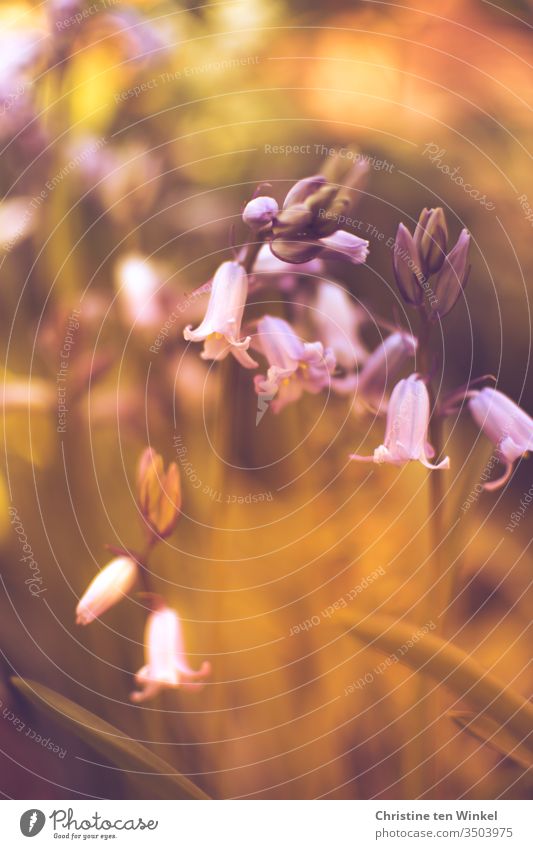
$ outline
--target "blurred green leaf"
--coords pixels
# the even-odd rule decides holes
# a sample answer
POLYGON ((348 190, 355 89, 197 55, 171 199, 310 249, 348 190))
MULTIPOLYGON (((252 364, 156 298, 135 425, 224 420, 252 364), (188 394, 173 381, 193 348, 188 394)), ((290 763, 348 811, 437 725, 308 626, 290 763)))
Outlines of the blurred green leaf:
POLYGON ((24 680, 18 677, 12 677, 11 682, 17 691, 38 708, 43 710, 104 756, 123 770, 125 777, 149 789, 150 795, 157 791, 161 798, 184 799, 210 799, 203 791, 164 760, 144 746, 124 734, 118 729, 67 698, 47 687, 31 680, 24 680))
POLYGON ((458 725, 477 739, 487 744, 500 755, 513 761, 523 769, 528 770, 533 768, 533 754, 524 741, 516 738, 514 734, 506 728, 501 726, 489 717, 482 714, 478 715, 468 711, 451 711, 448 716, 458 725))
POLYGON ((366 643, 385 652, 419 672, 427 675, 453 690, 455 694, 468 700, 500 726, 504 726, 521 741, 529 740, 528 747, 533 749, 533 704, 488 672, 461 648, 430 633, 422 634, 420 628, 413 624, 383 616, 370 616, 353 625, 351 633, 366 643))

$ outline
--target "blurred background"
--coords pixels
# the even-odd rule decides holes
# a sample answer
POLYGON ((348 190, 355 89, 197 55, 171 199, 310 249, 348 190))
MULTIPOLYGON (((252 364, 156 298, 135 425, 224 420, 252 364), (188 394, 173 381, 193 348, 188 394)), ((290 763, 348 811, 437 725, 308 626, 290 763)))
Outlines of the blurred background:
MULTIPOLYGON (((390 246, 399 221, 413 227, 423 206, 444 206, 453 239, 464 225, 473 233, 472 272, 466 294, 439 335, 448 389, 490 372, 500 388, 533 414, 530 360, 533 212, 531 3, 444 0, 440 4, 255 0, 209 4, 110 0, 7 3, 0 7, 0 276, 4 403, 0 523, 2 575, 0 722, 0 790, 11 798, 148 797, 156 792, 147 778, 140 786, 67 728, 21 698, 8 683, 12 674, 45 684, 148 746, 216 798, 410 798, 418 727, 416 673, 399 662, 376 674, 384 655, 356 640, 328 607, 351 596, 342 616, 356 619, 375 611, 425 624, 422 606, 428 590, 426 472, 422 467, 376 469, 347 462, 350 451, 370 452, 382 440, 382 425, 353 416, 346 399, 311 395, 276 416, 269 410, 256 427, 257 402, 250 373, 229 362, 206 365, 182 340, 182 328, 202 316, 206 297, 190 296, 246 236, 239 221, 243 206, 262 182, 280 200, 294 181, 318 171, 337 149, 357 150, 371 157, 369 177, 358 205, 359 235, 371 241, 367 265, 331 267, 336 279, 388 321, 410 322, 392 283, 390 246), (147 443, 182 469, 184 515, 174 535, 157 549, 151 562, 155 583, 183 617, 191 664, 210 659, 213 673, 202 693, 169 692, 144 705, 131 705, 132 675, 142 664, 145 606, 134 596, 84 630, 73 624, 77 601, 98 569, 110 559, 104 545, 139 547, 142 537, 134 491, 135 464, 147 443), (10 714, 61 748, 59 755, 19 729, 10 714), (371 683, 348 690, 368 673, 371 683)), ((461 512, 492 451, 464 415, 449 427, 448 521, 458 521, 451 545, 458 575, 446 635, 526 697, 530 697, 531 520, 527 512, 511 532, 505 529, 532 484, 532 465, 522 461, 504 492, 478 496, 461 512)), ((427 793, 438 798, 522 798, 532 793, 523 763, 461 730, 448 713, 468 706, 442 687, 431 738, 437 751, 436 785, 427 793)), ((272 287, 265 294, 265 312, 281 297, 272 287)))

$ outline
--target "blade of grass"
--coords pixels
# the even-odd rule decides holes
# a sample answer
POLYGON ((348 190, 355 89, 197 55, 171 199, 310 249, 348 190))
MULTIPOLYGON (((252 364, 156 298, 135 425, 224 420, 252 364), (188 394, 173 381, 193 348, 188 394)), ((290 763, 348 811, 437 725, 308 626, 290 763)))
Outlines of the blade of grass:
POLYGON ((533 704, 490 673, 477 661, 456 645, 430 633, 421 635, 416 625, 383 616, 369 616, 365 620, 351 625, 351 633, 365 643, 392 655, 418 672, 428 676, 454 691, 456 695, 469 701, 477 708, 500 725, 504 726, 529 748, 533 748, 533 704))
POLYGON ((39 709, 50 715, 54 720, 63 725, 110 761, 120 767, 127 779, 150 786, 150 792, 159 791, 161 798, 182 799, 205 799, 209 798, 199 787, 148 748, 126 735, 114 726, 57 692, 35 681, 12 677, 11 684, 22 696, 39 709))
POLYGON ((525 741, 519 739, 506 728, 501 726, 492 719, 481 714, 477 715, 468 711, 452 711, 448 715, 459 727, 477 739, 485 743, 503 757, 511 760, 525 770, 533 770, 533 754, 532 747, 528 747, 525 741))

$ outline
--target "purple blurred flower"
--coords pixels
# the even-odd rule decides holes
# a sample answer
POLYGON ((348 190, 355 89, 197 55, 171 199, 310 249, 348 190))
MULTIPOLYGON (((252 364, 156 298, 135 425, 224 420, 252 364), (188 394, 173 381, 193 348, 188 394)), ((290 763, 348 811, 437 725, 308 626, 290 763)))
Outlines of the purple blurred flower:
POLYGON ((101 205, 116 223, 129 225, 144 218, 152 207, 160 189, 161 165, 160 157, 152 152, 145 144, 137 141, 129 141, 119 144, 109 144, 104 138, 80 137, 69 145, 69 154, 76 164, 85 189, 93 190, 101 205))
POLYGON ((334 390, 341 394, 347 394, 356 393, 353 410, 359 416, 369 410, 382 414, 386 412, 388 404, 386 393, 387 388, 409 358, 415 356, 418 343, 415 337, 403 331, 399 331, 389 335, 367 358, 361 370, 355 375, 349 375, 345 378, 335 378, 332 385, 334 390))
POLYGON ((325 346, 333 350, 337 363, 345 369, 350 372, 366 360, 368 353, 360 337, 360 328, 368 319, 366 312, 360 307, 342 286, 325 280, 319 284, 312 314, 312 320, 318 331, 319 338, 325 346))
POLYGON ((156 263, 143 254, 130 253, 120 258, 115 267, 115 287, 117 291, 120 308, 127 323, 133 325, 134 329, 143 328, 150 329, 160 327, 165 319, 165 313, 163 279, 161 272, 156 263))

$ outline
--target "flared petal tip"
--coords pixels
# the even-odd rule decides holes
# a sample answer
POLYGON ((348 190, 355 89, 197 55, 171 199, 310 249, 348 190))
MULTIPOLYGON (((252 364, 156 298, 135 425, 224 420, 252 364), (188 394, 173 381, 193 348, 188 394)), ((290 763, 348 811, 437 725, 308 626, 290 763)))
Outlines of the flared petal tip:
POLYGON ((505 471, 502 476, 493 481, 489 481, 483 485, 483 489, 488 492, 493 492, 498 490, 505 486, 511 477, 513 472, 514 466, 513 462, 506 462, 506 466, 505 471))
POLYGON ((448 470, 450 467, 450 460, 447 455, 441 462, 437 464, 431 464, 427 458, 421 457, 421 461, 425 467, 431 470, 448 470))
POLYGON ((183 330, 183 338, 187 341, 193 342, 197 342, 204 341, 205 337, 205 333, 199 332, 200 328, 193 330, 192 325, 187 325, 183 330))
POLYGON ((97 617, 93 612, 88 609, 78 607, 76 611, 76 625, 80 625, 85 626, 89 624, 94 621, 97 617))
POLYGON ((350 453, 349 458, 350 460, 355 461, 369 463, 375 462, 373 454, 372 456, 365 455, 351 454, 350 453))

